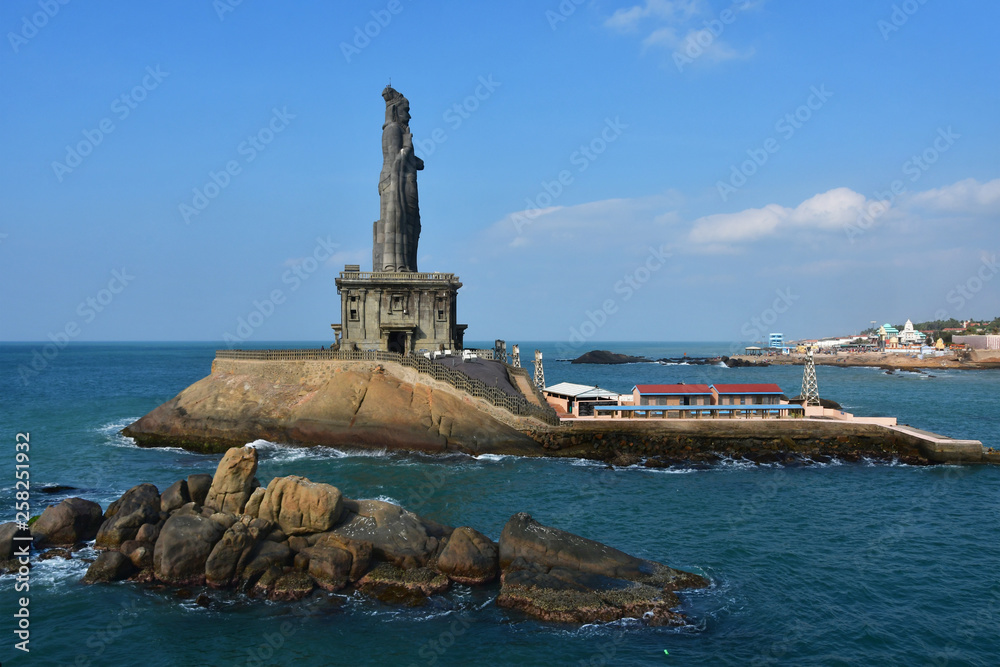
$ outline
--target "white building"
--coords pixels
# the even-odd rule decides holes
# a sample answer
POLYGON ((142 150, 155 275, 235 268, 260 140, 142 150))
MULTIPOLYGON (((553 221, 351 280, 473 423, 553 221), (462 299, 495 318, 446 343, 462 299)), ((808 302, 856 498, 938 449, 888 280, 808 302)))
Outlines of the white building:
POLYGON ((898 333, 898 342, 903 345, 920 344, 924 344, 926 336, 922 333, 914 329, 912 322, 908 319, 905 324, 903 329, 898 333))

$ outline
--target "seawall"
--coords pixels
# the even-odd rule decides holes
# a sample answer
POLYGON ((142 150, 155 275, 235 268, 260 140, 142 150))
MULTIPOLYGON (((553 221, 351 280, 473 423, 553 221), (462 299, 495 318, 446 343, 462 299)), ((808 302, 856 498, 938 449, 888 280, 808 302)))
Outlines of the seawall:
POLYGON ((788 461, 802 457, 817 460, 833 457, 850 462, 865 458, 877 460, 897 460, 915 464, 1000 462, 984 455, 980 441, 957 440, 907 427, 890 427, 877 424, 824 419, 789 418, 785 419, 695 420, 575 420, 558 429, 529 432, 551 456, 577 457, 604 460, 625 465, 645 461, 650 465, 667 465, 678 462, 713 462, 725 456, 763 462, 788 461))

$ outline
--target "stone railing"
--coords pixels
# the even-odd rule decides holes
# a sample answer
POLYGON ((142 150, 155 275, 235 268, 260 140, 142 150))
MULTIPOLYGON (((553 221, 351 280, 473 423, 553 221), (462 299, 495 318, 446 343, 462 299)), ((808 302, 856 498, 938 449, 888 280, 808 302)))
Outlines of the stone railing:
MULTIPOLYGON (((482 381, 432 361, 420 355, 406 355, 394 352, 371 350, 341 351, 305 349, 273 349, 269 350, 217 350, 215 358, 229 360, 289 361, 335 360, 342 361, 385 361, 399 363, 444 382, 470 395, 484 400, 515 415, 530 417, 551 425, 559 425, 559 420, 554 410, 547 406, 543 408, 530 402, 522 396, 513 396, 496 387, 487 385, 482 381)), ((489 352, 492 358, 492 350, 477 350, 476 352, 489 352)))
POLYGON ((452 282, 458 280, 454 273, 428 273, 406 272, 340 272, 340 279, 392 281, 406 282, 431 280, 452 282))

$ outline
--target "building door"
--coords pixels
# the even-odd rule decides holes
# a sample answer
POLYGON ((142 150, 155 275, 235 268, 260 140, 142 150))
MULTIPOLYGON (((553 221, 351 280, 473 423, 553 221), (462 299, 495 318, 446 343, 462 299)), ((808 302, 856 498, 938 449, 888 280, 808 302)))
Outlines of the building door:
POLYGON ((402 353, 406 352, 405 348, 406 336, 405 332, 390 332, 388 336, 388 351, 393 352, 402 353))

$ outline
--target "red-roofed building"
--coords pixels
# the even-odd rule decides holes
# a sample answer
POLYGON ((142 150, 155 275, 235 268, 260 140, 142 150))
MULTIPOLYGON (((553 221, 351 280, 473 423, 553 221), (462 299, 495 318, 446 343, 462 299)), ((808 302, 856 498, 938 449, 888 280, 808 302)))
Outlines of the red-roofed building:
POLYGON ((636 385, 633 389, 633 405, 637 406, 646 405, 656 406, 679 405, 711 405, 714 401, 714 396, 710 386, 703 384, 663 384, 661 385, 636 385))
POLYGON ((778 385, 771 383, 761 384, 715 384, 711 386, 714 398, 713 403, 719 405, 767 405, 780 403, 783 393, 778 385))

